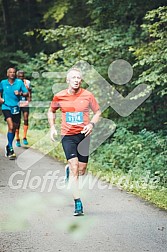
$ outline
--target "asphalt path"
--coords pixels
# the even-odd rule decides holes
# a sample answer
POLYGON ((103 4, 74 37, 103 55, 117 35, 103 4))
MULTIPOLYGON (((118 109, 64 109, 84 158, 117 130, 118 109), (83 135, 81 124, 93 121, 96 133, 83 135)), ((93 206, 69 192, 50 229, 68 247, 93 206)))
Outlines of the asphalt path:
POLYGON ((73 217, 73 200, 70 191, 64 183, 64 164, 46 155, 44 156, 39 152, 31 148, 27 149, 24 147, 14 149, 17 155, 17 160, 8 160, 4 155, 4 149, 6 142, 5 136, 0 133, 0 238, 0 252, 34 252, 38 251, 43 252, 67 251, 74 252, 82 251, 132 252, 141 252, 145 251, 156 252, 167 252, 167 212, 162 210, 147 202, 137 197, 118 188, 112 186, 88 174, 82 194, 85 215, 82 217, 73 217), (34 160, 38 156, 38 161, 29 167, 24 168, 24 153, 28 153, 28 160, 34 160), (21 164, 18 160, 22 160, 21 164))

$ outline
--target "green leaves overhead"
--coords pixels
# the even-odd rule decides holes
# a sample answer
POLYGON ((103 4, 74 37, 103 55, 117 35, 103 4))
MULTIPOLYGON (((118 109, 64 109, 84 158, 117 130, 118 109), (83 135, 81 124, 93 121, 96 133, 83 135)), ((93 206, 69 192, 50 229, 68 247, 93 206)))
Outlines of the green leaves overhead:
POLYGON ((162 39, 167 38, 166 28, 167 26, 167 7, 165 6, 163 6, 148 12, 144 18, 145 23, 140 26, 144 29, 142 30, 148 31, 150 37, 154 38, 158 38, 162 39))
POLYGON ((124 56, 129 54, 128 46, 133 43, 130 37, 128 31, 127 34, 120 33, 124 28, 122 27, 113 30, 107 29, 99 31, 96 30, 91 27, 84 27, 86 28, 60 25, 57 29, 53 29, 45 30, 44 29, 40 30, 40 33, 46 42, 47 43, 58 42, 60 49, 49 56, 49 63, 53 64, 55 60, 61 59, 63 63, 67 66, 74 64, 79 60, 84 60, 98 67, 104 66, 105 62, 110 62, 116 58, 122 57, 122 53, 119 48, 124 48, 124 56))
POLYGON ((167 94, 167 69, 166 65, 167 61, 167 28, 166 30, 167 24, 167 7, 161 7, 151 11, 147 13, 144 19, 144 23, 142 24, 143 34, 145 35, 143 40, 143 44, 134 50, 134 54, 136 57, 136 62, 133 66, 141 70, 140 78, 135 82, 138 84, 142 83, 146 83, 150 84, 152 88, 155 92, 157 96, 161 96, 162 97, 167 94))
POLYGON ((52 7, 50 7, 44 15, 44 21, 48 20, 50 18, 55 19, 53 20, 57 23, 59 23, 68 11, 70 5, 70 1, 66 0, 62 1, 58 1, 54 2, 52 7))

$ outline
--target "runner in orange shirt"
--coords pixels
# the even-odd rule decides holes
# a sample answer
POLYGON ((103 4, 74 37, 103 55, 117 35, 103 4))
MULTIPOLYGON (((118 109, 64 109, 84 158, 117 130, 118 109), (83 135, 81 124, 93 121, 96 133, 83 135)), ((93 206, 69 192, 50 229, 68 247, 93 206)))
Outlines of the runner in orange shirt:
POLYGON ((82 78, 80 70, 76 68, 71 68, 67 74, 67 80, 68 88, 58 93, 54 96, 49 109, 48 114, 48 119, 51 129, 51 140, 54 141, 54 135, 57 135, 57 131, 55 128, 55 113, 57 109, 60 109, 62 113, 61 132, 62 140, 62 144, 68 163, 66 167, 66 180, 71 183, 75 205, 74 216, 84 215, 82 202, 80 198, 78 180, 80 176, 85 174, 86 169, 89 155, 89 151, 90 135, 95 125, 98 121, 101 114, 99 106, 95 98, 92 93, 82 88, 81 89, 81 84, 82 78), (92 110, 94 114, 93 118, 90 121, 89 116, 89 111, 92 110))

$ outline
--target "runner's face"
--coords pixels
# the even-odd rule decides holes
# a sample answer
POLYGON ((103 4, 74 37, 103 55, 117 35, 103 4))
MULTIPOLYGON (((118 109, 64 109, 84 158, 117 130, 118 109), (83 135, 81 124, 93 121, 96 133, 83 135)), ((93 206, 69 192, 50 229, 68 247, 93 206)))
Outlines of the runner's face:
POLYGON ((17 79, 18 78, 22 80, 24 79, 24 74, 20 73, 17 75, 17 79))
POLYGON ((69 74, 67 81, 69 85, 69 88, 71 88, 75 90, 79 89, 81 84, 81 75, 79 71, 72 70, 69 74))
POLYGON ((13 68, 9 68, 7 72, 7 76, 8 78, 13 80, 14 78, 15 80, 16 74, 16 70, 13 68))

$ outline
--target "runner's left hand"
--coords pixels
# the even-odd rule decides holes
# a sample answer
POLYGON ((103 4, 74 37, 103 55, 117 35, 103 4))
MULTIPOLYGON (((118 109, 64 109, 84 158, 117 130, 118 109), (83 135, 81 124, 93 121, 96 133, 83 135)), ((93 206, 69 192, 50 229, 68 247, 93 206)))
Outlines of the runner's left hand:
POLYGON ((81 132, 83 135, 84 133, 86 137, 87 136, 91 134, 92 133, 93 125, 91 124, 87 124, 89 125, 84 126, 83 130, 81 132))

